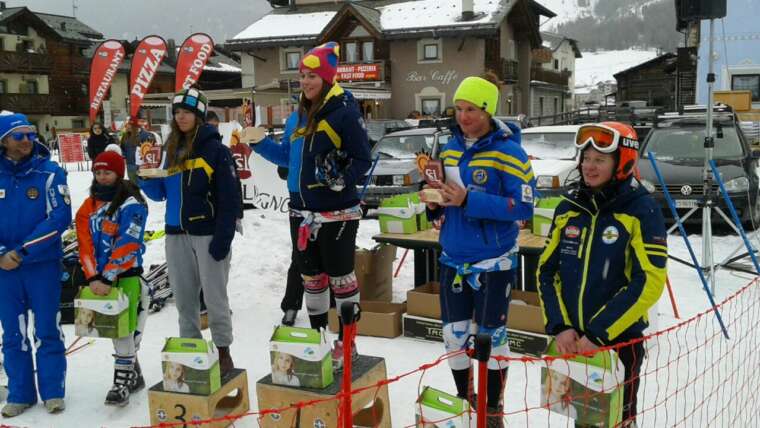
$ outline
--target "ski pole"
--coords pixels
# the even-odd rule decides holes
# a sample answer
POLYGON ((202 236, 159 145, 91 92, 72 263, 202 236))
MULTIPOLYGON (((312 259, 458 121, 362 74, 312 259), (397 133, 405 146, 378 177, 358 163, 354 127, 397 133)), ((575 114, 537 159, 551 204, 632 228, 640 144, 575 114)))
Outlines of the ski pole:
POLYGON ((363 201, 365 193, 371 180, 374 170, 379 160, 380 155, 378 154, 375 158, 370 169, 366 179, 365 183, 361 192, 359 196, 359 201, 363 201))

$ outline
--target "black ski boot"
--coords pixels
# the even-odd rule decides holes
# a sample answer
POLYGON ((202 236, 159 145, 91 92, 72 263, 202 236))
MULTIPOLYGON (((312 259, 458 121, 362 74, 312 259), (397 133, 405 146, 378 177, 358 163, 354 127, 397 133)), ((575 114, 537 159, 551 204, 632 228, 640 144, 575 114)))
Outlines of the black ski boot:
POLYGON ((131 395, 141 390, 146 386, 145 381, 141 369, 139 362, 136 358, 135 362, 133 372, 134 370, 134 382, 129 385, 129 391, 131 395))
POLYGON ((128 405, 131 386, 135 384, 135 376, 136 376, 133 363, 126 364, 120 363, 116 363, 114 373, 114 383, 107 395, 105 402, 106 405, 113 405, 122 407, 128 405))

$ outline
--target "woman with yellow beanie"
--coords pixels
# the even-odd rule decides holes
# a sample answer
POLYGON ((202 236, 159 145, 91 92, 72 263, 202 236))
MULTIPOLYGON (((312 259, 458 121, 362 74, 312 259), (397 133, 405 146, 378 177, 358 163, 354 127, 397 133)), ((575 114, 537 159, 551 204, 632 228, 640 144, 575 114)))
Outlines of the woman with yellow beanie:
MULTIPOLYGON (((444 343, 447 353, 467 348, 473 322, 478 333, 490 334, 492 341, 492 358, 488 362, 488 392, 486 397, 488 410, 488 427, 503 427, 501 396, 506 382, 507 363, 493 358, 508 355, 509 351, 505 326, 511 290, 516 281, 518 221, 532 218, 535 181, 529 158, 521 147, 519 129, 515 127, 503 128, 493 118, 499 102, 499 88, 491 81, 478 77, 468 77, 462 81, 454 95, 456 124, 453 128, 453 137, 441 151, 445 180, 438 185, 443 202, 433 203, 422 193, 421 198, 427 202, 429 218, 444 218, 440 235, 442 250, 440 261, 441 301, 444 343)), ((449 361, 459 396, 473 401, 470 358, 462 353, 449 361)))

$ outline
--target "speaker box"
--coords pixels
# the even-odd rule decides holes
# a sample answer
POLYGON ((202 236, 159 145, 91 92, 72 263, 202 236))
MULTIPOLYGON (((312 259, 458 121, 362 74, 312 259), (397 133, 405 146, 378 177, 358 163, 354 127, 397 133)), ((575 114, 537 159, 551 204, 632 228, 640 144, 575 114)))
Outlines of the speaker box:
POLYGON ((677 19, 685 21, 722 18, 726 16, 727 12, 727 0, 676 0, 676 5, 677 19))

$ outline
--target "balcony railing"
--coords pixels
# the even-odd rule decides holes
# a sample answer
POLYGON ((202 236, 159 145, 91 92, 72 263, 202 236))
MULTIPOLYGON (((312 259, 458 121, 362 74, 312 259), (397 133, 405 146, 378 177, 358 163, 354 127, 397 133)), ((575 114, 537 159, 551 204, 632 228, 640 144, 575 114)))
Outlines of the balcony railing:
POLYGON ((0 51, 0 72, 21 73, 38 73, 45 74, 50 72, 52 68, 52 60, 50 56, 45 54, 7 51, 0 51))
POLYGON ((500 79, 506 83, 516 83, 519 79, 518 68, 519 64, 518 61, 509 59, 501 58, 500 79))
POLYGON ((3 109, 28 114, 76 115, 86 113, 88 105, 86 98, 66 97, 47 94, 28 94, 9 93, 5 94, 0 94, 0 105, 3 109))
POLYGON ((571 73, 570 71, 566 70, 561 71, 549 70, 541 68, 537 68, 533 67, 535 68, 531 68, 531 80, 539 81, 562 86, 568 86, 571 73))

